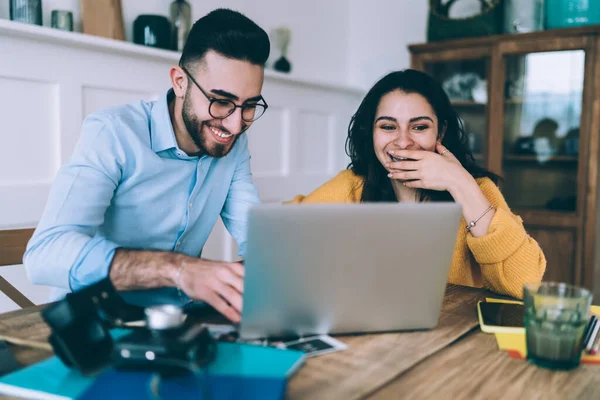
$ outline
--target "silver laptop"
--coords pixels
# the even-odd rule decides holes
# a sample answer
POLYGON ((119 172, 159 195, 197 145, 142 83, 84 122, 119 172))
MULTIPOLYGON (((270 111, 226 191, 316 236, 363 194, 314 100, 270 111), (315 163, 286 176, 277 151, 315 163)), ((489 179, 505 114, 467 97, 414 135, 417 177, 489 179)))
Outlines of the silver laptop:
POLYGON ((380 204, 293 205, 263 205, 253 208, 250 213, 245 272, 244 301, 240 334, 243 339, 271 337, 303 336, 313 334, 337 334, 426 329, 437 326, 460 221, 461 209, 456 203, 380 204))

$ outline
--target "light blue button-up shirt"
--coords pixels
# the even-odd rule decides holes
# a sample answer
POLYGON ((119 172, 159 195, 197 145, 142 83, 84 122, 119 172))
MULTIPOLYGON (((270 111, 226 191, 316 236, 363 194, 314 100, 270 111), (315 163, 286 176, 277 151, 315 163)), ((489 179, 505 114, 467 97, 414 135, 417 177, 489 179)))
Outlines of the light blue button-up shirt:
POLYGON ((44 213, 27 247, 24 263, 31 281, 36 284, 55 286, 59 288, 52 296, 55 300, 70 291, 79 289, 107 276, 116 248, 148 249, 178 252, 192 256, 200 256, 204 245, 219 216, 239 245, 240 255, 244 256, 247 233, 247 214, 250 207, 259 203, 258 192, 252 180, 246 134, 242 134, 228 155, 221 158, 187 156, 177 145, 168 110, 168 100, 173 96, 171 90, 157 102, 139 102, 94 113, 85 119, 80 138, 70 161, 60 169, 52 186, 44 213))

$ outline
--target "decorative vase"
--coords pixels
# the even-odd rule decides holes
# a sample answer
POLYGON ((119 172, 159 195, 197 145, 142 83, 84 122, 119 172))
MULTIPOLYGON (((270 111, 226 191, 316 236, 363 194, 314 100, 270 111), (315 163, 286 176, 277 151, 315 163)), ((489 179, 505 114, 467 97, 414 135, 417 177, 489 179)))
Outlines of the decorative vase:
POLYGON ((289 28, 281 27, 273 30, 272 34, 275 46, 279 49, 281 57, 274 63, 273 68, 280 72, 288 73, 292 70, 292 66, 290 62, 287 58, 287 53, 291 39, 291 31, 289 28))
POLYGON ((504 33, 523 33, 527 32, 540 31, 544 29, 544 0, 505 0, 504 5, 504 33))
POLYGON ((178 51, 182 51, 192 25, 191 12, 191 6, 186 0, 174 0, 170 6, 170 19, 172 26, 172 49, 178 51))
POLYGON ((51 13, 51 27, 57 29, 67 31, 73 31, 73 16, 72 12, 68 11, 58 10, 53 10, 51 13))
POLYGON ((41 0, 10 0, 10 20, 21 22, 43 26, 42 15, 42 5, 41 0))
POLYGON ((289 73, 291 70, 291 64, 288 59, 284 56, 281 56, 274 64, 274 69, 281 72, 289 73))
MULTIPOLYGON (((502 0, 479 0, 481 12, 475 15, 469 17, 455 18, 450 17, 452 6, 457 7, 457 0, 429 0, 430 8, 427 26, 427 41, 436 41, 493 35, 502 33, 503 29, 503 9, 502 0)), ((451 15, 462 14, 457 12, 453 11, 451 15)))
POLYGON ((139 15, 134 22, 134 43, 156 48, 171 49, 171 24, 166 17, 158 15, 139 15))
POLYGON ((546 17, 546 28, 550 29, 566 27, 587 25, 600 24, 600 8, 597 0, 546 0, 546 5, 545 9, 546 17))

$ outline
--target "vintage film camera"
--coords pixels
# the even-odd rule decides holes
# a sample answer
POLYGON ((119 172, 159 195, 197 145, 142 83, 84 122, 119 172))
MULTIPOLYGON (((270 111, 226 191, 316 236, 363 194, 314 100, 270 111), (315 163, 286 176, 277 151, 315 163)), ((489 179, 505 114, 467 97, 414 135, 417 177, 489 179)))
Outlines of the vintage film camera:
POLYGON ((94 375, 109 366, 120 369, 150 370, 165 375, 185 374, 199 369, 213 360, 216 349, 216 345, 208 330, 199 323, 187 322, 184 314, 180 307, 172 305, 165 305, 146 308, 130 305, 124 301, 107 278, 77 292, 68 294, 65 299, 50 305, 42 311, 42 317, 52 330, 49 340, 56 354, 65 365, 77 369, 85 375, 94 375), (142 321, 146 321, 145 326, 137 327, 130 327, 132 321, 142 321))

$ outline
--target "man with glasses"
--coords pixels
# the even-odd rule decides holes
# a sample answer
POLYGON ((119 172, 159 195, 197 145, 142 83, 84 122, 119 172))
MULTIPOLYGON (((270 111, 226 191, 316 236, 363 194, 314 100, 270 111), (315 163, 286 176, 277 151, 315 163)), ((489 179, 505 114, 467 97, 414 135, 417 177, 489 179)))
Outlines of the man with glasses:
POLYGON ((265 31, 240 13, 220 8, 199 19, 192 28, 178 65, 170 69, 172 88, 158 102, 140 102, 95 113, 84 119, 81 136, 70 161, 61 168, 52 187, 45 211, 25 253, 24 262, 32 283, 57 287, 55 299, 109 276, 115 286, 131 302, 146 305, 154 303, 202 301, 210 304, 233 322, 239 322, 241 313, 244 269, 242 264, 211 261, 200 258, 203 247, 219 216, 238 243, 241 256, 245 251, 248 209, 259 202, 257 190, 252 181, 246 131, 269 108, 261 93, 264 76, 264 65, 269 55, 270 43, 265 31))

